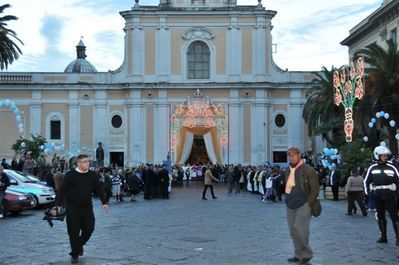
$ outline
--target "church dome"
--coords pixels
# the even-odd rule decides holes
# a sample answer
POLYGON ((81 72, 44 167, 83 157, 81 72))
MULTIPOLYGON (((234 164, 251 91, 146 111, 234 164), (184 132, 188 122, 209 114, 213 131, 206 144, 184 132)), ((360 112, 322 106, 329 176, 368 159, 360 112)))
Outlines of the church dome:
POLYGON ((87 60, 85 58, 87 57, 85 53, 86 47, 83 42, 81 39, 76 47, 77 54, 77 58, 70 63, 65 69, 64 72, 67 73, 84 73, 97 72, 96 68, 87 60))

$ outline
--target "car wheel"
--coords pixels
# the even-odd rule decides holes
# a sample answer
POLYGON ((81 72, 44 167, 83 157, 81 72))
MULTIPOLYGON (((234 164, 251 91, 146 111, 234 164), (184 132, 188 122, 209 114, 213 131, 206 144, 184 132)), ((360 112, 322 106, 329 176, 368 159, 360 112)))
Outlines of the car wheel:
POLYGON ((23 211, 10 211, 10 214, 13 215, 18 215, 23 211))
POLYGON ((34 202, 35 202, 34 207, 31 208, 39 208, 39 204, 37 196, 33 194, 30 194, 33 196, 34 202))

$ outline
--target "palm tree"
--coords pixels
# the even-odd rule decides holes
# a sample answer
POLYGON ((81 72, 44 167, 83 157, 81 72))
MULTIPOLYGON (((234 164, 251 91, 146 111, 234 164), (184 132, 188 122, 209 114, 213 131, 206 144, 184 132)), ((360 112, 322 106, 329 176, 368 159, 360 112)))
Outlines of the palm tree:
MULTIPOLYGON (((23 42, 16 36, 17 34, 13 30, 6 28, 7 24, 6 22, 19 19, 16 17, 11 15, 7 15, 0 18, 0 69, 3 70, 8 68, 8 64, 12 64, 13 61, 19 59, 19 54, 23 54, 21 50, 17 45, 14 40, 16 40, 23 45, 23 42)), ((4 12, 5 9, 10 7, 9 3, 4 5, 0 6, 0 14, 4 12)))
MULTIPOLYGON (((399 53, 397 44, 392 40, 387 40, 387 50, 375 43, 369 45, 358 51, 358 54, 363 56, 366 63, 365 73, 367 73, 366 88, 366 93, 370 95, 370 109, 368 113, 374 113, 382 110, 389 113, 397 122, 399 118, 399 53)), ((390 147, 392 152, 397 153, 398 150, 396 138, 395 140, 396 128, 390 127, 387 123, 382 125, 388 130, 390 147)))
POLYGON ((321 72, 315 72, 316 77, 312 81, 312 87, 306 92, 306 102, 303 111, 302 116, 307 124, 308 130, 308 134, 310 137, 318 135, 321 135, 323 139, 327 141, 332 146, 340 146, 343 142, 343 111, 334 105, 333 91, 333 71, 323 67, 321 72))

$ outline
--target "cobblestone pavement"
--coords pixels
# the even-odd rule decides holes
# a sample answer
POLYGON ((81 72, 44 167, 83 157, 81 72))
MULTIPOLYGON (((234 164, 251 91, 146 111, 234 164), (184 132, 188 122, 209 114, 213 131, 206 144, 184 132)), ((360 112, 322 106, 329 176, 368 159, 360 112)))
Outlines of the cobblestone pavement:
MULTIPOLYGON (((191 183, 189 188, 185 187, 174 188, 169 200, 159 200, 144 201, 141 195, 135 203, 126 201, 118 204, 111 203, 111 208, 108 214, 102 212, 99 201, 95 200, 96 230, 85 248, 85 255, 80 259, 80 264, 248 264, 287 264, 286 259, 292 256, 293 249, 287 227, 285 205, 281 203, 262 203, 259 196, 245 192, 238 194, 227 194, 227 186, 220 184, 215 185, 216 200, 201 200, 202 183, 191 183)), ((395 246, 392 226, 389 220, 388 231, 388 244, 375 244, 379 232, 376 222, 372 216, 365 218, 358 214, 352 217, 345 215, 346 202, 322 201, 323 212, 320 217, 311 219, 311 245, 314 251, 313 264, 339 265, 346 264, 399 264, 399 247, 395 246)), ((43 210, 29 210, 16 217, 10 217, 0 220, 0 265, 16 264, 20 265, 51 264, 57 265, 70 264, 68 240, 65 223, 56 222, 52 230, 42 219, 43 210)))

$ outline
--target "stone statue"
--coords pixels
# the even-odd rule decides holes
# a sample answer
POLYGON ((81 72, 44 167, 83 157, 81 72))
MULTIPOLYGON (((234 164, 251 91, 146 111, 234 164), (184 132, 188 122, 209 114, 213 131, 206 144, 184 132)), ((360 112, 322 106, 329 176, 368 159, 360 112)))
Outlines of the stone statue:
POLYGON ((98 146, 96 150, 96 157, 97 165, 103 167, 104 165, 104 150, 102 146, 102 142, 98 142, 98 146))

